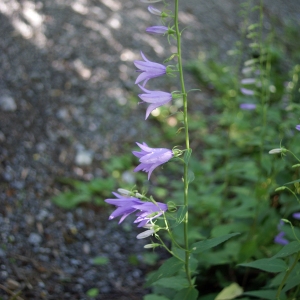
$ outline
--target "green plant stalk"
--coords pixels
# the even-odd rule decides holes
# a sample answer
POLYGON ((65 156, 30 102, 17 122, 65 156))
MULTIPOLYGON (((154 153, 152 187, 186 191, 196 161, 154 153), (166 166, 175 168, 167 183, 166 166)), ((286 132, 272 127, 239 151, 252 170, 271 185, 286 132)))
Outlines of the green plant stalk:
POLYGON ((289 276, 293 270, 300 258, 300 253, 299 251, 294 261, 292 266, 289 268, 284 277, 278 289, 276 296, 276 300, 280 300, 280 295, 281 291, 289 276))
MULTIPOLYGON (((174 19, 175 27, 177 42, 177 47, 178 69, 180 78, 182 97, 183 97, 184 119, 185 134, 185 138, 186 150, 190 149, 189 142, 188 120, 187 105, 187 94, 185 88, 184 80, 183 75, 183 70, 181 52, 181 33, 179 30, 179 22, 178 18, 179 4, 179 0, 175 0, 175 14, 174 19)), ((189 266, 189 259, 190 253, 189 253, 188 230, 188 209, 187 210, 184 221, 184 242, 186 251, 185 252, 185 269, 187 278, 189 282, 190 286, 193 286, 191 278, 191 274, 189 266)), ((186 162, 184 165, 184 205, 188 208, 188 164, 186 162)))

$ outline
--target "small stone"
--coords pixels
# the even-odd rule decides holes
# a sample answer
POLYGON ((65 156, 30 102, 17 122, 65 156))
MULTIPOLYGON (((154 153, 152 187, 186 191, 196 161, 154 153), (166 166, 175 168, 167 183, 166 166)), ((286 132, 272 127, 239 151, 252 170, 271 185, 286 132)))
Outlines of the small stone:
POLYGON ((88 150, 82 150, 80 149, 77 153, 75 159, 75 163, 79 166, 87 166, 91 165, 91 164, 93 160, 93 152, 88 150))
POLYGON ((31 233, 28 239, 28 241, 30 244, 37 245, 41 243, 42 239, 42 238, 39 234, 35 233, 31 233))
POLYGON ((3 132, 0 131, 0 142, 4 142, 6 138, 3 132))
POLYGON ((4 111, 10 112, 14 112, 17 108, 16 102, 15 101, 11 96, 7 95, 3 95, 1 96, 0 97, 0 108, 4 111))
POLYGON ((4 257, 3 258, 6 256, 6 252, 2 249, 0 247, 0 257, 4 257))
POLYGON ((20 284, 16 281, 12 279, 8 278, 6 282, 6 284, 7 288, 11 290, 15 290, 19 288, 20 286, 20 284))

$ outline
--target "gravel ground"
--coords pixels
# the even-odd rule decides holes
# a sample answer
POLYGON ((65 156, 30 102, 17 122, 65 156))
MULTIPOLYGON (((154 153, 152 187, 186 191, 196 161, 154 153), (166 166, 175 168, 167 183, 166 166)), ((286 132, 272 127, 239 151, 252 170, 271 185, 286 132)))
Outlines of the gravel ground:
MULTIPOLYGON (((99 288, 100 294, 96 299, 142 299, 144 276, 148 269, 141 256, 144 241, 136 241, 137 230, 127 221, 125 226, 118 226, 116 222, 107 222, 108 212, 97 208, 82 207, 72 211, 63 211, 53 205, 50 198, 60 189, 55 178, 68 177, 86 180, 103 176, 102 164, 111 157, 121 153, 124 145, 133 145, 135 141, 147 140, 152 122, 144 122, 144 110, 128 101, 132 92, 137 93, 134 81, 136 76, 132 61, 140 58, 140 49, 152 60, 162 61, 169 52, 170 46, 159 37, 149 36, 143 32, 146 27, 155 24, 155 17, 147 12, 146 5, 137 0, 56 0, 46 1, 0 0, 0 224, 0 299, 8 299, 20 290, 18 299, 87 299, 86 292, 91 288, 99 288), (104 266, 95 266, 91 260, 98 255, 108 258, 110 263, 104 266), (138 265, 129 264, 128 256, 135 253, 138 265)), ((238 31, 241 21, 238 16, 239 7, 236 1, 222 0, 201 1, 200 0, 183 1, 180 16, 181 25, 188 27, 184 34, 185 60, 196 57, 200 51, 208 52, 217 49, 221 59, 226 60, 226 52, 238 38, 238 31)), ((267 0, 264 10, 267 17, 264 24, 266 28, 270 27, 270 19, 275 20, 279 31, 290 20, 296 26, 300 25, 300 0, 267 0)), ((201 106, 204 102, 201 94, 192 99, 201 106)), ((195 88, 193 80, 188 74, 188 88, 195 88)), ((166 79, 162 84, 170 86, 166 79)))

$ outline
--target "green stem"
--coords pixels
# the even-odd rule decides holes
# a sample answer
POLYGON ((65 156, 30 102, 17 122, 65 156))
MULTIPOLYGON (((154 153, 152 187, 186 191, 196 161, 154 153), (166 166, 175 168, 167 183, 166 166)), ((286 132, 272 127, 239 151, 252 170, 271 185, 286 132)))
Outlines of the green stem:
POLYGON ((300 258, 300 253, 299 251, 294 261, 292 266, 289 268, 284 277, 279 287, 276 295, 276 299, 279 300, 280 300, 280 294, 284 285, 286 282, 289 276, 293 270, 297 263, 300 258))
MULTIPOLYGON (((175 14, 174 18, 177 41, 177 47, 178 67, 180 78, 182 96, 183 96, 184 123, 185 131, 185 139, 186 149, 188 150, 190 149, 189 142, 188 119, 187 106, 187 95, 184 82, 183 73, 182 59, 181 54, 181 33, 179 30, 179 19, 178 21, 179 0, 175 0, 175 14)), ((186 251, 185 252, 185 269, 187 278, 189 282, 190 286, 192 286, 191 275, 189 264, 189 259, 190 255, 189 251, 188 234, 188 209, 187 210, 184 222, 184 242, 186 251)), ((184 165, 184 205, 188 208, 188 165, 186 162, 184 165)))

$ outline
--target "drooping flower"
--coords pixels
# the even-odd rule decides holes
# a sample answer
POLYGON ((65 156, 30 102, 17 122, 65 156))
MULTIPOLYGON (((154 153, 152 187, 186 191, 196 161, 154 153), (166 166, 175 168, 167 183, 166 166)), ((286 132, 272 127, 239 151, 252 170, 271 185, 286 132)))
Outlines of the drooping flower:
POLYGON ((293 215, 292 215, 294 219, 300 220, 300 212, 296 212, 298 213, 293 213, 293 215))
POLYGON ((162 15, 162 12, 158 9, 152 6, 148 6, 148 11, 152 14, 160 16, 162 15))
POLYGON ((285 245, 289 243, 289 241, 288 240, 284 238, 285 233, 282 231, 281 230, 282 226, 283 228, 284 223, 281 219, 277 227, 280 232, 275 236, 274 241, 274 242, 278 244, 285 245))
POLYGON ((132 197, 128 196, 123 196, 117 193, 112 193, 119 199, 106 199, 105 202, 114 205, 118 207, 109 217, 109 220, 111 220, 115 218, 115 217, 122 216, 119 222, 119 224, 129 215, 137 210, 137 209, 132 206, 137 205, 145 203, 144 202, 137 198, 132 197))
POLYGON ((149 61, 141 51, 142 58, 143 56, 144 61, 134 61, 135 66, 140 70, 137 71, 142 72, 137 78, 135 82, 135 84, 137 84, 141 82, 143 82, 143 86, 145 86, 145 85, 149 79, 161 76, 165 74, 166 74, 166 68, 164 65, 157 63, 149 61))
POLYGON ((281 153, 283 149, 281 148, 276 148, 271 150, 270 149, 269 154, 274 154, 281 153))
POLYGON ((145 143, 142 144, 138 143, 136 144, 141 148, 141 152, 134 151, 132 152, 135 156, 139 158, 140 164, 133 170, 136 172, 141 170, 145 172, 148 172, 148 181, 151 175, 151 174, 156 167, 165 163, 170 160, 173 156, 173 152, 171 150, 164 148, 151 148, 145 143))
POLYGON ((240 90, 242 94, 252 96, 250 95, 254 95, 254 91, 249 89, 243 88, 240 89, 240 90))
POLYGON ((274 241, 275 243, 283 245, 287 245, 289 242, 288 240, 284 238, 285 233, 284 232, 280 232, 275 236, 274 241))
POLYGON ((300 124, 295 127, 298 131, 300 131, 300 124))
MULTIPOLYGON (((109 217, 109 221, 117 217, 121 216, 119 223, 120 224, 127 216, 136 211, 138 211, 136 214, 137 217, 134 223, 139 223, 137 227, 147 227, 147 224, 154 219, 162 215, 168 208, 167 204, 162 203, 158 202, 152 203, 154 202, 146 202, 134 197, 123 196, 117 193, 112 192, 118 199, 106 199, 105 202, 117 206, 117 208, 109 217)), ((152 224, 151 227, 152 229, 152 224)))
POLYGON ((244 78, 246 79, 243 79, 242 78, 241 83, 246 85, 253 84, 257 81, 256 80, 255 78, 244 78))
POLYGON ((140 94, 138 95, 140 99, 147 103, 150 103, 149 107, 147 108, 146 115, 145 119, 147 119, 151 112, 155 109, 171 101, 172 99, 172 94, 170 93, 159 91, 152 91, 148 90, 140 85, 138 86, 147 94, 140 94))
POLYGON ((146 32, 153 34, 166 34, 164 33, 168 32, 168 27, 164 26, 151 26, 153 27, 148 27, 146 30, 146 32))
POLYGON ((166 204, 158 202, 154 203, 150 202, 143 202, 142 204, 138 205, 136 205, 132 206, 140 211, 136 214, 137 218, 134 222, 135 223, 139 223, 138 227, 145 227, 148 223, 151 220, 158 217, 164 213, 168 208, 166 204))
POLYGON ((240 108, 244 110, 254 110, 256 108, 256 104, 248 103, 242 103, 241 105, 240 103, 240 108))

